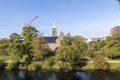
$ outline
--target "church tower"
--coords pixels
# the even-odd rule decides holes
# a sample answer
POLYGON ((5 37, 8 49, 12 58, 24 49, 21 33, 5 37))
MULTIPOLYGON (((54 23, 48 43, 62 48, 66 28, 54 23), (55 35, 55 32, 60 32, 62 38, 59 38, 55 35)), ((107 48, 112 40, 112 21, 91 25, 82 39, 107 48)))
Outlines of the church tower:
POLYGON ((53 22, 52 31, 52 36, 57 36, 57 31, 56 24, 57 23, 53 22))

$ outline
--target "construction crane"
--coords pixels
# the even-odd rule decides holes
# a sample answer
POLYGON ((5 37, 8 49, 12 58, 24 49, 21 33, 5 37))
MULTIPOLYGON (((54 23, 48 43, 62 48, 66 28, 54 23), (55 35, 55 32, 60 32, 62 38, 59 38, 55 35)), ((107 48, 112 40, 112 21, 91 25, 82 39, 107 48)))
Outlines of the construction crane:
POLYGON ((31 26, 29 25, 39 17, 37 16, 36 16, 27 24, 28 25, 24 24, 24 27, 31 26))

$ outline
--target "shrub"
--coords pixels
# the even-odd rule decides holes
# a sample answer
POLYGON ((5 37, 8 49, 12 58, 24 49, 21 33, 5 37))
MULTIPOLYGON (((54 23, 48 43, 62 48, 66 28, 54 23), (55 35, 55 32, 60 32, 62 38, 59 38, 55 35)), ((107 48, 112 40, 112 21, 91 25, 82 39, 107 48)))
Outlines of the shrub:
POLYGON ((63 62, 61 65, 61 69, 64 71, 68 71, 73 69, 72 65, 68 62, 63 62))
POLYGON ((108 64, 105 60, 103 56, 98 52, 97 52, 93 60, 95 67, 96 70, 108 70, 109 69, 109 65, 108 64))
POLYGON ((8 70, 14 70, 18 69, 19 63, 17 62, 13 62, 15 63, 9 63, 6 68, 8 70))
POLYGON ((61 70, 61 66, 60 66, 62 62, 60 61, 59 61, 55 62, 55 64, 51 67, 55 70, 61 70))
POLYGON ((111 48, 113 49, 110 49, 106 50, 106 55, 108 58, 115 59, 119 59, 120 57, 120 51, 117 49, 111 48))
POLYGON ((43 62, 42 67, 42 69, 47 70, 51 70, 54 63, 53 60, 53 58, 51 57, 47 59, 43 62))
POLYGON ((41 69, 41 62, 33 62, 28 66, 28 70, 31 71, 37 71, 35 70, 41 69))

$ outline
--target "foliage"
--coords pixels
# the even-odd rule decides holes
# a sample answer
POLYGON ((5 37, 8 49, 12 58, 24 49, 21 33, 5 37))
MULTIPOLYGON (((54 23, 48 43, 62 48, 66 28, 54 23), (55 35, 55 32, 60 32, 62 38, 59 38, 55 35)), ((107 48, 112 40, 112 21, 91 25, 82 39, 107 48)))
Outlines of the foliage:
POLYGON ((105 42, 100 40, 96 40, 98 41, 92 41, 88 44, 89 48, 93 48, 94 51, 98 51, 102 49, 105 45, 105 42))
POLYGON ((74 50, 75 48, 75 53, 78 54, 83 54, 83 53, 86 49, 87 48, 87 44, 85 42, 84 38, 83 38, 80 36, 74 36, 73 38, 72 45, 71 45, 74 50))
MULTIPOLYGON (((49 49, 47 41, 45 41, 43 37, 38 35, 38 32, 36 28, 31 26, 26 26, 28 27, 23 27, 22 33, 21 34, 23 35, 20 35, 16 33, 11 34, 9 37, 9 39, 0 39, 0 60, 9 60, 10 62, 7 66, 6 69, 13 70, 20 68, 18 69, 27 69, 31 71, 34 71, 42 69, 49 70, 54 70, 52 69, 58 70, 62 70, 66 71, 71 70, 76 70, 88 68, 90 67, 92 70, 94 65, 96 70, 107 70, 109 69, 109 65, 108 64, 105 60, 104 57, 105 57, 113 59, 119 59, 120 57, 120 32, 115 33, 110 36, 107 37, 106 40, 100 41, 102 40, 92 41, 90 43, 86 43, 84 38, 80 36, 72 36, 69 34, 68 34, 61 39, 61 46, 52 53, 53 52, 49 49), (93 60, 94 63, 90 66, 88 65, 92 63, 84 63, 85 60, 93 60), (2 56, 7 56, 6 58, 2 56), (11 57, 9 59, 8 57, 10 56, 11 57), (11 62, 10 59, 11 58, 12 60, 11 62)), ((3 66, 2 62, 0 62, 0 66, 3 66)), ((119 69, 118 67, 120 66, 117 66, 118 70, 119 69)))
POLYGON ((33 56, 33 60, 36 61, 37 60, 41 60, 41 62, 44 58, 45 60, 46 55, 49 54, 50 50, 48 46, 46 41, 40 36, 36 36, 33 40, 31 46, 32 49, 31 50, 32 54, 31 55, 33 56))
POLYGON ((54 68, 58 69, 62 69, 71 70, 76 68, 76 66, 77 68, 80 61, 80 57, 84 52, 87 47, 87 45, 84 41, 84 39, 80 36, 72 36, 74 37, 69 36, 65 36, 62 41, 61 47, 57 49, 55 57, 55 63, 54 68))
POLYGON ((54 63, 53 61, 54 61, 53 57, 51 57, 49 58, 44 61, 43 62, 42 67, 40 67, 44 70, 52 70, 52 67, 54 63))
POLYGON ((0 59, 2 61, 7 61, 11 59, 10 56, 2 56, 1 54, 0 59))
POLYGON ((30 64, 29 57, 28 55, 23 55, 22 62, 25 67, 26 67, 30 64))
POLYGON ((31 71, 37 71, 35 70, 41 69, 41 62, 33 62, 28 66, 28 70, 31 71))
POLYGON ((103 56, 101 54, 103 53, 99 52, 96 52, 96 54, 93 60, 94 61, 95 69, 98 70, 108 70, 109 69, 109 65, 108 64, 105 60, 103 56))
POLYGON ((32 62, 28 60, 30 59, 29 58, 28 55, 23 55, 23 57, 21 61, 20 60, 20 64, 18 68, 21 70, 27 70, 28 65, 32 62))
POLYGON ((24 40, 24 43, 29 44, 27 43, 31 44, 30 43, 34 37, 38 35, 37 33, 38 33, 37 29, 36 28, 31 26, 26 26, 28 27, 23 27, 22 36, 24 40))
POLYGON ((111 29, 111 35, 112 35, 116 34, 120 32, 120 26, 115 26, 115 27, 111 29))
POLYGON ((72 38, 71 34, 67 34, 67 36, 63 36, 65 37, 61 40, 61 45, 64 45, 62 46, 67 45, 68 46, 72 44, 72 38))
POLYGON ((120 50, 116 48, 112 48, 111 50, 109 47, 109 51, 107 48, 106 51, 106 56, 109 58, 115 59, 119 59, 120 57, 120 50))
POLYGON ((89 46, 88 47, 85 51, 83 56, 89 57, 91 60, 93 58, 95 54, 94 53, 95 51, 93 47, 89 46))
POLYGON ((25 50, 24 53, 25 54, 29 55, 30 58, 30 51, 31 47, 30 46, 34 37, 38 35, 37 33, 38 33, 37 29, 36 28, 31 26, 26 26, 28 27, 23 27, 22 35, 23 41, 23 43, 22 43, 25 50))
POLYGON ((113 34, 113 35, 106 38, 105 43, 106 41, 106 46, 104 47, 105 51, 107 57, 109 58, 116 59, 114 58, 118 59, 117 58, 119 59, 120 55, 120 32, 116 33, 113 34))
POLYGON ((2 38, 4 39, 0 39, 0 55, 8 56, 6 55, 8 55, 8 51, 7 51, 9 43, 8 45, 8 39, 6 38, 2 38))
POLYGON ((16 33, 14 33, 10 35, 9 40, 9 45, 8 50, 9 54, 11 57, 13 61, 19 61, 22 55, 20 51, 20 46, 19 41, 20 43, 20 36, 16 33))
POLYGON ((13 63, 9 63, 5 68, 8 70, 14 70, 18 69, 19 66, 19 62, 11 62, 13 63))

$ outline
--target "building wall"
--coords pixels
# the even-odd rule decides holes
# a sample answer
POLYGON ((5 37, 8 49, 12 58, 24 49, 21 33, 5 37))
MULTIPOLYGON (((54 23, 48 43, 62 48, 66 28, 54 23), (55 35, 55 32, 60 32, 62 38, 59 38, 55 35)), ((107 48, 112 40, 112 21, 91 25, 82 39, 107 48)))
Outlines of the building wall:
POLYGON ((52 51, 56 50, 59 46, 60 48, 60 38, 57 38, 55 43, 48 43, 48 45, 52 51))
POLYGON ((48 45, 53 52, 56 48, 56 43, 48 43, 48 45))
POLYGON ((56 42, 54 43, 48 43, 48 45, 52 51, 56 50, 59 46, 60 48, 61 42, 61 37, 59 36, 56 40, 56 42))

